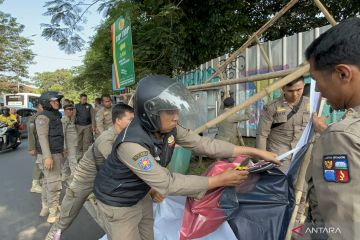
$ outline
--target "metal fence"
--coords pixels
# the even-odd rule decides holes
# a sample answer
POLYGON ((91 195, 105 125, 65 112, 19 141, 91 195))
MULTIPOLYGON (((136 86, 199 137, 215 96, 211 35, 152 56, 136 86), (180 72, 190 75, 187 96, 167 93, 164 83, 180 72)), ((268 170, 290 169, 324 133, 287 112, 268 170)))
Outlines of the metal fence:
MULTIPOLYGON (((278 71, 288 69, 293 69, 304 62, 304 52, 307 46, 317 37, 332 26, 328 25, 323 27, 300 33, 291 36, 287 36, 277 40, 261 43, 273 66, 273 71, 278 71)), ((270 72, 271 70, 261 54, 259 44, 248 48, 233 61, 229 64, 223 73, 224 80, 251 76, 270 72)), ((221 99, 221 92, 223 87, 214 89, 192 92, 200 104, 201 112, 200 116, 202 124, 218 116, 221 99)), ((198 68, 175 77, 186 86, 198 85, 204 83, 215 71, 216 67, 228 58, 229 54, 226 54, 200 65, 198 68)), ((238 104, 260 91, 273 82, 275 80, 272 79, 255 82, 250 82, 232 85, 230 87, 230 91, 236 102, 238 104)), ((280 95, 280 91, 275 91, 269 96, 261 100, 250 106, 251 117, 249 121, 241 123, 240 125, 243 136, 256 136, 256 128, 261 110, 265 104, 280 95)), ((343 112, 330 112, 329 105, 324 108, 324 114, 330 117, 329 122, 337 121, 342 117, 343 112)), ((205 134, 215 135, 216 131, 216 127, 208 130, 205 134)), ((219 76, 210 81, 215 82, 220 81, 219 76)), ((311 77, 307 77, 304 82, 309 82, 311 77)))

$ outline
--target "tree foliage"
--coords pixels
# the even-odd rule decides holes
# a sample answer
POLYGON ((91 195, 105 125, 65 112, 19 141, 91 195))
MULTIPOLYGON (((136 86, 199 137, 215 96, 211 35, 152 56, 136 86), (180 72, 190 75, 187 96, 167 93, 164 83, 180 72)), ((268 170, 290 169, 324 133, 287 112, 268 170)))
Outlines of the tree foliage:
MULTIPOLYGON (((209 0, 203 1, 181 0, 94 0, 85 4, 84 1, 58 0, 56 1, 48 1, 46 14, 52 16, 51 24, 46 25, 43 35, 58 42, 61 48, 69 52, 75 51, 81 47, 81 41, 77 38, 83 22, 88 8, 96 4, 100 4, 98 11, 104 15, 105 19, 98 29, 86 54, 84 64, 81 68, 77 77, 77 84, 91 83, 98 89, 106 90, 111 88, 111 70, 112 58, 110 25, 121 15, 126 13, 130 15, 132 27, 135 68, 137 79, 147 74, 152 73, 171 75, 191 69, 211 59, 232 51, 240 47, 249 36, 258 29, 286 4, 289 0, 209 0)), ((311 0, 301 0, 260 38, 265 41, 276 39, 302 31, 328 24, 326 20, 311 0)), ((338 21, 359 14, 360 1, 352 0, 328 0, 325 5, 338 21)))
POLYGON ((52 72, 47 72, 35 73, 35 76, 33 77, 33 81, 38 88, 38 94, 48 90, 55 91, 59 91, 63 93, 65 98, 67 98, 77 101, 79 98, 79 94, 84 92, 84 93, 88 94, 90 99, 93 99, 98 92, 94 92, 86 86, 78 87, 75 82, 75 78, 77 69, 59 69, 52 72))
POLYGON ((40 72, 42 73, 37 72, 33 78, 35 85, 39 88, 44 91, 63 91, 66 89, 71 90, 72 86, 70 85, 72 84, 71 80, 73 77, 73 72, 67 69, 59 69, 53 72, 40 72))
POLYGON ((33 44, 31 40, 19 35, 23 32, 24 26, 16 22, 16 18, 14 18, 9 14, 0 11, 0 81, 12 82, 19 81, 24 77, 28 77, 28 65, 32 63, 34 55, 29 47, 33 44))

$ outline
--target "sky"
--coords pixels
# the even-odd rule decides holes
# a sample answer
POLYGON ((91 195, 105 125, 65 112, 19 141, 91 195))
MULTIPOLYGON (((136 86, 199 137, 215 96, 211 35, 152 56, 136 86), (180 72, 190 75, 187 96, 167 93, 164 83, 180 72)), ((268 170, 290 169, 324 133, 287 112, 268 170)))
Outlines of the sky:
MULTIPOLYGON (((73 66, 78 66, 82 64, 82 61, 86 51, 85 50, 76 54, 67 54, 59 49, 56 42, 44 39, 41 35, 42 30, 40 24, 50 22, 50 17, 42 15, 46 10, 43 6, 46 0, 5 0, 3 4, 0 5, 0 11, 11 14, 11 16, 17 18, 17 22, 25 26, 22 36, 32 39, 34 44, 31 48, 33 52, 37 55, 34 59, 36 63, 28 67, 30 78, 37 72, 52 71, 63 68, 70 68, 73 66)), ((90 37, 94 35, 96 32, 95 28, 100 24, 103 17, 96 11, 97 7, 95 5, 86 16, 88 22, 84 25, 84 29, 81 35, 84 40, 89 41, 90 37)))

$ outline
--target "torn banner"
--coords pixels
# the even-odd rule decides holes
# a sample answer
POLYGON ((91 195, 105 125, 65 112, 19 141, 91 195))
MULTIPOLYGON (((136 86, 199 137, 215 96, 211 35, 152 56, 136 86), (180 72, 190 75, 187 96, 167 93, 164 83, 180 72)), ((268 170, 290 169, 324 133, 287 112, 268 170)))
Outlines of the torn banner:
MULTIPOLYGON (((238 239, 278 239, 280 240, 285 238, 288 226, 294 206, 294 183, 298 172, 308 147, 313 134, 313 126, 311 120, 303 133, 301 138, 294 151, 288 171, 284 174, 276 168, 259 174, 260 178, 257 183, 255 188, 251 191, 244 193, 235 192, 233 188, 226 188, 223 193, 220 200, 220 206, 224 209, 234 209, 235 206, 239 206, 236 211, 226 211, 228 222, 238 239)), ((320 101, 320 94, 315 91, 315 83, 312 79, 310 93, 310 112, 316 112, 320 101)), ((288 154, 283 154, 284 157, 288 154)))
MULTIPOLYGON (((294 205, 294 192, 293 185, 298 171, 308 147, 308 143, 312 137, 313 133, 313 127, 311 121, 306 128, 299 142, 294 150, 292 150, 293 156, 288 172, 285 174, 276 168, 257 174, 258 178, 254 186, 246 191, 236 191, 235 188, 226 188, 221 194, 218 204, 226 216, 226 220, 230 225, 237 239, 284 239, 291 216, 294 205)), ((310 99, 310 112, 316 112, 320 98, 319 94, 315 92, 315 82, 312 80, 310 99)), ((200 217, 202 225, 213 222, 205 218, 205 216, 200 217)), ((165 238, 168 239, 178 239, 179 231, 177 228, 174 233, 175 238, 165 238)), ((156 225, 156 229, 164 229, 165 226, 156 225)), ((212 236, 207 232, 202 232, 203 235, 212 236)))
MULTIPOLYGON (((306 151, 308 147, 308 143, 313 134, 313 127, 311 121, 306 128, 297 146, 288 171, 286 174, 275 168, 261 173, 256 174, 258 178, 252 186, 244 191, 238 191, 234 188, 229 187, 224 189, 220 196, 218 204, 223 211, 226 221, 212 233, 202 232, 203 238, 199 239, 284 239, 294 205, 294 194, 293 183, 306 151)), ((154 234, 156 240, 162 240, 179 239, 185 201, 184 197, 167 197, 162 204, 154 204, 154 234)), ((315 112, 320 98, 319 94, 314 92, 315 86, 314 81, 312 81, 310 98, 311 112, 315 112)), ((206 223, 206 218, 201 219, 206 223)))

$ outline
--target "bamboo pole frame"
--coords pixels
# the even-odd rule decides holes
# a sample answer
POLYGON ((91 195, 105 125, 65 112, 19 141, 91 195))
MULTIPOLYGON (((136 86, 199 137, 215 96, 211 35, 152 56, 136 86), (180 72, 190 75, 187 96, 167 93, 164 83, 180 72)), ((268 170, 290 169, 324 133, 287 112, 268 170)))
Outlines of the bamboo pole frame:
MULTIPOLYGON (((301 166, 299 174, 297 179, 298 179, 295 189, 296 193, 295 194, 295 201, 296 205, 295 205, 289 225, 287 231, 285 240, 290 240, 292 235, 291 229, 292 230, 293 229, 296 219, 301 199, 303 194, 305 194, 308 192, 304 192, 305 180, 305 176, 311 157, 311 152, 313 145, 314 144, 311 144, 306 154, 303 162, 301 166)), ((321 0, 314 0, 315 3, 320 10, 325 16, 326 18, 333 27, 337 24, 335 20, 325 7, 320 1, 321 0)), ((325 103, 325 99, 322 99, 320 103, 318 114, 318 116, 321 116, 325 103)))
MULTIPOLYGON (((305 184, 305 176, 311 159, 311 155, 313 146, 313 143, 311 143, 304 157, 304 161, 301 165, 296 184, 295 189, 295 204, 293 212, 288 227, 288 229, 285 240, 290 240, 292 235, 292 231, 291 231, 294 227, 295 222, 299 211, 299 208, 303 194, 307 194, 307 191, 304 190, 305 184)), ((319 105, 318 116, 321 116, 326 100, 326 99, 322 98, 320 103, 319 105)))
POLYGON ((214 126, 230 116, 235 113, 247 107, 260 99, 264 97, 271 92, 272 92, 284 86, 290 82, 300 77, 309 72, 310 67, 308 63, 303 66, 297 69, 297 70, 283 78, 272 84, 268 86, 263 90, 255 95, 249 98, 244 102, 238 105, 237 105, 230 110, 225 112, 217 117, 206 123, 202 126, 194 130, 198 134, 214 126))
POLYGON ((221 73, 226 66, 231 62, 249 46, 254 41, 256 37, 261 35, 269 28, 281 17, 299 1, 300 0, 292 0, 284 6, 278 13, 262 26, 259 30, 252 34, 250 38, 238 49, 227 59, 225 60, 223 64, 221 64, 213 75, 208 79, 204 82, 206 83, 210 81, 220 73, 221 73))
MULTIPOLYGON (((245 102, 236 106, 230 111, 224 113, 200 127, 195 130, 198 134, 217 124, 227 118, 233 114, 250 105, 256 101, 264 97, 271 92, 279 88, 296 79, 292 77, 297 75, 300 71, 302 74, 296 77, 300 77, 309 71, 309 63, 302 67, 291 73, 282 79, 272 84, 267 87, 262 91, 246 100, 245 102), (289 80, 287 83, 288 78, 293 80, 289 80), (303 70, 308 69, 305 71, 303 70)), ((222 68, 227 65, 238 55, 248 47, 257 36, 260 35, 270 27, 277 20, 282 16, 293 6, 299 1, 297 0, 292 0, 281 10, 271 19, 266 23, 256 32, 237 50, 221 65, 219 66, 217 71, 203 84, 196 86, 187 87, 191 91, 218 86, 228 85, 243 82, 237 78, 234 82, 228 81, 223 81, 220 83, 206 83, 214 78, 217 74, 221 73, 222 68)), ((331 23, 332 25, 336 25, 336 21, 322 4, 319 0, 314 0, 316 4, 319 8, 324 14, 331 23)), ((258 79, 263 81, 264 79, 258 79)))
POLYGON ((276 78, 284 77, 287 75, 292 73, 298 69, 299 68, 294 68, 296 69, 291 69, 273 72, 262 74, 254 75, 254 76, 231 79, 223 81, 211 83, 206 83, 199 85, 195 85, 187 87, 188 90, 193 91, 201 90, 218 87, 222 86, 229 85, 254 81, 258 81, 276 78))
POLYGON ((335 26, 337 24, 335 20, 331 14, 330 14, 326 8, 320 1, 321 0, 314 0, 314 1, 316 5, 325 16, 326 18, 332 26, 335 26))
MULTIPOLYGON (((268 86, 263 90, 245 101, 244 103, 237 105, 229 111, 224 113, 200 127, 194 130, 196 133, 200 133, 219 123, 233 114, 250 105, 269 94, 269 93, 278 89, 290 82, 300 77, 309 72, 310 67, 307 62, 305 65, 276 82, 268 86)), ((262 34, 266 30, 298 1, 296 0, 292 0, 279 12, 256 32, 218 68, 216 72, 198 89, 210 88, 218 85, 207 85, 207 83, 220 73, 224 67, 228 65, 231 61, 248 47, 252 43, 255 38, 258 42, 257 36, 262 34)), ((286 239, 289 240, 292 234, 291 230, 294 226, 302 194, 304 194, 305 176, 311 157, 311 150, 313 145, 311 144, 305 156, 304 162, 301 166, 296 187, 295 186, 296 193, 295 200, 296 204, 287 231, 286 239)), ((330 23, 332 26, 336 25, 336 21, 319 0, 314 0, 315 3, 330 23)), ((249 78, 245 78, 241 79, 233 79, 233 82, 229 81, 224 81, 227 85, 241 82, 242 81, 249 81, 249 78)), ((189 87, 189 90, 195 90, 197 86, 189 87)), ((320 108, 324 105, 322 100, 320 108)), ((250 80, 254 81, 254 78, 250 80)))

